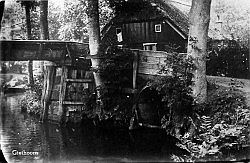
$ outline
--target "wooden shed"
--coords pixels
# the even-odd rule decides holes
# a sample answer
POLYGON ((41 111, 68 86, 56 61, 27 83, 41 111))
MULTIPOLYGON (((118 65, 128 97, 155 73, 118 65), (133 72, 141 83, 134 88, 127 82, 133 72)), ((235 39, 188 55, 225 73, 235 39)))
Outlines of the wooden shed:
POLYGON ((179 52, 186 52, 186 48, 188 35, 188 17, 178 9, 165 0, 128 0, 123 2, 121 6, 117 7, 116 10, 115 17, 103 28, 102 33, 102 43, 106 49, 108 46, 116 45, 122 47, 142 50, 165 51, 170 52, 174 51, 179 52))

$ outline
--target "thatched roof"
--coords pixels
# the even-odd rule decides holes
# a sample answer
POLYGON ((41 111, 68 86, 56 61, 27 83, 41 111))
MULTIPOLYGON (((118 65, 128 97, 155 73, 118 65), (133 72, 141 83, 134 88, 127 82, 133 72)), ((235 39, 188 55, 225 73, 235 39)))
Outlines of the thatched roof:
POLYGON ((164 16, 167 17, 176 25, 188 36, 189 28, 188 16, 186 15, 181 11, 177 8, 171 4, 170 4, 169 0, 150 0, 152 5, 152 3, 155 3, 157 5, 159 10, 164 13, 164 16))
POLYGON ((103 35, 104 34, 108 31, 109 27, 113 24, 127 23, 132 22, 160 19, 164 20, 165 19, 172 23, 174 26, 178 28, 181 32, 187 36, 188 34, 188 29, 189 25, 188 21, 188 17, 177 8, 168 2, 168 0, 142 0, 140 1, 146 4, 140 9, 136 11, 131 11, 131 10, 138 1, 139 0, 136 1, 130 0, 126 6, 127 8, 123 9, 123 12, 117 12, 116 16, 106 25, 102 31, 103 35))

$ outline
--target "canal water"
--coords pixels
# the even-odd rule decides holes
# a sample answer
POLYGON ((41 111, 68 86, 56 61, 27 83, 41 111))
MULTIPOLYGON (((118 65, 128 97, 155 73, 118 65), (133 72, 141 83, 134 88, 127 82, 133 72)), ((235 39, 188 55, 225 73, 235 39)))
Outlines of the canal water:
POLYGON ((90 161, 105 162, 149 161, 170 161, 170 155, 174 153, 178 155, 178 151, 174 145, 172 140, 163 135, 160 131, 154 131, 144 130, 136 132, 132 132, 121 130, 101 130, 96 128, 90 127, 88 123, 82 124, 82 126, 61 127, 55 124, 40 124, 38 118, 21 112, 20 100, 24 96, 21 94, 11 94, 5 95, 1 94, 1 119, 0 126, 2 126, 0 131, 1 135, 1 148, 5 157, 8 162, 86 162, 90 161))
MULTIPOLYGON (((109 129, 104 130, 93 127, 90 123, 86 122, 79 125, 73 125, 69 127, 61 127, 57 124, 45 123, 40 123, 38 117, 31 116, 26 113, 21 112, 20 101, 25 96, 21 93, 17 94, 1 94, 0 119, 0 146, 6 159, 9 163, 16 162, 41 162, 45 163, 49 162, 53 163, 66 162, 122 162, 145 161, 152 161, 156 162, 163 161, 174 161, 170 159, 172 154, 179 155, 185 154, 185 151, 176 147, 174 138, 167 136, 166 133, 158 130, 143 129, 131 132, 124 130, 119 130, 109 129)), ((235 160, 250 159, 250 146, 239 150, 224 152, 225 156, 223 160, 235 160)))

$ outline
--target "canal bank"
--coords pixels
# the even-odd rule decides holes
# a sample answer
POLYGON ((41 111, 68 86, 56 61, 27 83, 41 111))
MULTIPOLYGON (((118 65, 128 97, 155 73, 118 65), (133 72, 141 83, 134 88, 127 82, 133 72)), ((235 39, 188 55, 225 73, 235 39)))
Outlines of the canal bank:
POLYGON ((163 133, 147 130, 143 130, 132 133, 127 130, 101 130, 97 128, 94 128, 89 125, 81 126, 60 127, 59 125, 47 123, 39 124, 39 119, 26 113, 21 113, 20 99, 23 98, 23 94, 8 94, 2 97, 3 105, 1 109, 3 113, 1 119, 2 124, 1 133, 1 146, 5 157, 8 162, 13 162, 17 161, 24 162, 52 161, 53 162, 76 161, 124 161, 133 161, 150 160, 154 161, 165 160, 170 160, 171 153, 182 152, 178 149, 172 150, 175 148, 173 143, 171 143, 169 138, 162 135, 163 133), (21 153, 20 155, 16 153, 21 153))

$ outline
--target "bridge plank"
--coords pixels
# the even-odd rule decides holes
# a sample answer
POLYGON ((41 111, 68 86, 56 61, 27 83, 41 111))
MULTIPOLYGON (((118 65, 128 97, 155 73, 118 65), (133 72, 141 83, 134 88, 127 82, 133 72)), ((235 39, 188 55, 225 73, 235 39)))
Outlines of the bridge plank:
POLYGON ((70 42, 57 41, 49 40, 0 40, 0 56, 1 61, 16 61, 37 60, 45 60, 54 62, 63 63, 64 60, 68 54, 69 53, 71 54, 70 58, 75 58, 84 57, 88 56, 89 52, 88 48, 88 44, 84 43, 70 42))
POLYGON ((79 83, 90 83, 94 82, 93 79, 66 79, 66 82, 70 82, 79 83))
POLYGON ((63 101, 63 104, 66 105, 84 105, 85 103, 84 102, 70 101, 63 101))

